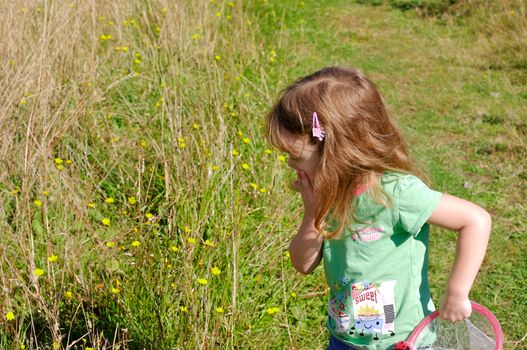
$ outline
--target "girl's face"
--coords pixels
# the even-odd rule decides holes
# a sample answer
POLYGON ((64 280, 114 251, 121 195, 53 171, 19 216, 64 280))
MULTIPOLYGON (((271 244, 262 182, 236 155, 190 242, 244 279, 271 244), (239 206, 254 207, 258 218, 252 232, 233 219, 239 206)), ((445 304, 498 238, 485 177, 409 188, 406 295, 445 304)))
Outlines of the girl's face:
POLYGON ((309 142, 309 136, 306 135, 302 136, 295 135, 286 131, 284 133, 285 139, 290 149, 289 156, 288 165, 296 171, 302 171, 306 173, 310 179, 312 179, 320 160, 320 152, 318 149, 317 145, 314 145, 309 142))

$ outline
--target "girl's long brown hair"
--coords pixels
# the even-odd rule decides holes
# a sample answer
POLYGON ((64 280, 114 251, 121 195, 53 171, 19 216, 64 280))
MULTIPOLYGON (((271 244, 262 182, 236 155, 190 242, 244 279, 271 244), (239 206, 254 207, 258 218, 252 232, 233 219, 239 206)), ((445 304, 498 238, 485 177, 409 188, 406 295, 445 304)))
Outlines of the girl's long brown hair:
POLYGON ((423 175, 413 164, 409 157, 408 150, 398 128, 387 112, 382 98, 375 85, 361 72, 353 68, 335 67, 328 67, 298 80, 286 88, 267 116, 267 137, 270 143, 277 148, 290 153, 284 138, 284 130, 299 136, 308 135, 312 143, 317 145, 322 157, 312 180, 314 189, 321 192, 321 205, 316 216, 315 227, 327 238, 337 237, 344 227, 354 218, 353 198, 358 186, 368 185, 368 193, 377 202, 386 206, 390 205, 391 199, 382 192, 380 185, 380 176, 386 171, 390 171, 423 175), (318 118, 326 133, 325 139, 320 141, 312 137, 312 112, 317 112, 318 118), (324 230, 324 220, 329 211, 338 223, 338 227, 330 233, 324 230))

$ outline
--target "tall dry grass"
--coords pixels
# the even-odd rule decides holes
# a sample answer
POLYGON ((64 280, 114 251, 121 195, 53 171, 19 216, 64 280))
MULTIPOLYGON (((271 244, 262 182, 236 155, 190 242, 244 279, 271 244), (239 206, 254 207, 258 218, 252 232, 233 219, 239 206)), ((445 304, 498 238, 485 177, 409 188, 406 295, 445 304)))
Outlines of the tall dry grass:
POLYGON ((266 87, 267 72, 259 67, 269 59, 256 35, 256 24, 243 15, 241 4, 211 1, 189 2, 93 1, 15 1, 2 3, 0 102, 0 158, 3 170, 0 174, 1 269, 2 287, 0 308, 3 346, 70 348, 169 347, 185 344, 191 348, 226 347, 234 345, 235 323, 239 321, 239 280, 262 262, 247 260, 241 273, 242 235, 257 235, 250 240, 269 246, 277 237, 259 235, 264 228, 257 220, 247 222, 248 213, 259 214, 272 189, 267 176, 277 169, 276 154, 267 155, 259 139, 259 123, 244 121, 262 116, 262 102, 271 99, 266 87))

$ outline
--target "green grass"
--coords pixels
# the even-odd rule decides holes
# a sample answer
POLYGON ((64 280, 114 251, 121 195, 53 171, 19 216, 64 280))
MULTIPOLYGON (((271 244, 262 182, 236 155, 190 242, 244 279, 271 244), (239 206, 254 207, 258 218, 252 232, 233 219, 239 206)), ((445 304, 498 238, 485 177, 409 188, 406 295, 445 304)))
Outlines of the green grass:
MULTIPOLYGON (((429 172, 435 188, 481 204, 493 214, 494 224, 489 250, 470 297, 492 309, 501 321, 506 335, 506 349, 527 349, 526 244, 525 198, 527 194, 526 132, 527 79, 520 42, 527 31, 515 20, 525 9, 520 1, 508 1, 504 12, 459 1, 445 11, 437 0, 408 11, 417 2, 321 1, 289 2, 262 0, 244 3, 216 1, 182 2, 13 2, 2 5, 0 76, 0 123, 2 138, 0 145, 0 232, 1 238, 0 347, 8 349, 126 349, 324 349, 328 338, 325 326, 327 288, 321 267, 307 278, 294 271, 285 252, 301 215, 301 202, 286 186, 293 176, 277 153, 264 143, 262 125, 264 116, 281 89, 296 78, 328 65, 351 65, 364 71, 379 85, 391 113, 398 120, 412 148, 413 157, 429 172), (34 269, 45 270, 37 279, 34 269), (12 311, 15 320, 5 318, 12 311)), ((456 234, 434 228, 431 239, 430 276, 434 300, 438 301, 453 259, 456 234)))

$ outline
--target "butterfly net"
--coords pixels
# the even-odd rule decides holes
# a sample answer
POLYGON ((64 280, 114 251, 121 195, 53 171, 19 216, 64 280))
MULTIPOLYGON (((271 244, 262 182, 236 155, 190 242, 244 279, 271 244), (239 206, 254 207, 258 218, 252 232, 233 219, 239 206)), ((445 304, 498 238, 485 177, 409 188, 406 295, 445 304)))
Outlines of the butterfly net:
POLYGON ((450 322, 437 318, 432 322, 422 331, 417 339, 415 348, 423 348, 431 350, 496 350, 496 337, 491 322, 481 314, 473 312, 470 318, 463 321, 455 322, 450 322))

